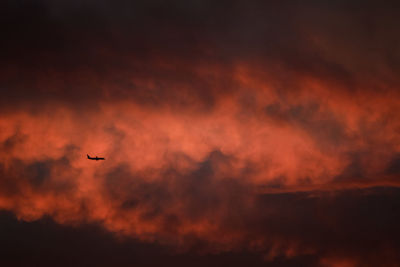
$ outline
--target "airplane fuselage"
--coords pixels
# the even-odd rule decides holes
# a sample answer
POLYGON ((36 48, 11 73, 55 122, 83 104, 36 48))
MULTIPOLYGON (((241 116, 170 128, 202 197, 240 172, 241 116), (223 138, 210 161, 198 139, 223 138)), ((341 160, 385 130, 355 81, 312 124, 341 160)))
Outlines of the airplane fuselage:
POLYGON ((105 160, 105 158, 101 157, 96 157, 98 156, 94 157, 90 157, 88 154, 87 157, 89 160, 97 160, 95 161, 101 160, 105 160))

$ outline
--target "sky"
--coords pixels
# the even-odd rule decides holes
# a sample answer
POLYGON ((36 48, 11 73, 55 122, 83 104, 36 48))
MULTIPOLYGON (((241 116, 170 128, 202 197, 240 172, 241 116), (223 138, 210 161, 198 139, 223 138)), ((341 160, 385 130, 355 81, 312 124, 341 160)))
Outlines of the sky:
POLYGON ((339 1, 150 0, 146 1, 64 0, 5 0, 0 3, 0 264, 6 266, 306 266, 326 267, 398 266, 400 251, 400 62, 399 6, 388 1, 339 1), (106 158, 102 161, 87 160, 87 154, 106 158))

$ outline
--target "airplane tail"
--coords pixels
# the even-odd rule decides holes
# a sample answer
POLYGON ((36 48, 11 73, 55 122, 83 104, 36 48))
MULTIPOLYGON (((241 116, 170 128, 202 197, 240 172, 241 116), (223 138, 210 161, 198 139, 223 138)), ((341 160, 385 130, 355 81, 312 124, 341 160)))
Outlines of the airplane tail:
POLYGON ((90 157, 87 153, 87 157, 89 160, 90 157))

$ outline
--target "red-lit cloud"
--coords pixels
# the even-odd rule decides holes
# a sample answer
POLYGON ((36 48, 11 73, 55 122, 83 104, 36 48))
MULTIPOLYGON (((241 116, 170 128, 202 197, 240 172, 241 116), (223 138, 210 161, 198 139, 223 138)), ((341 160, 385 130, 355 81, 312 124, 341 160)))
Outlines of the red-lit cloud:
MULTIPOLYGON (((113 6, 109 13, 101 8, 87 15, 104 27, 89 23, 81 28, 71 22, 69 15, 78 15, 77 24, 85 21, 77 10, 87 10, 65 4, 60 10, 46 2, 45 15, 28 17, 8 33, 9 42, 1 49, 8 52, 0 73, 3 94, 0 119, 0 209, 12 211, 21 220, 34 221, 48 215, 60 224, 97 223, 115 235, 159 243, 180 250, 196 247, 201 252, 211 253, 246 249, 262 253, 268 262, 280 257, 292 258, 304 255, 318 255, 319 266, 357 266, 363 262, 359 251, 369 251, 367 235, 377 239, 389 259, 395 259, 389 248, 398 246, 398 231, 392 239, 379 229, 385 224, 375 218, 394 219, 387 204, 398 200, 400 164, 400 94, 394 65, 382 55, 390 44, 391 32, 378 27, 392 23, 369 15, 377 29, 371 31, 384 40, 378 41, 365 33, 361 15, 345 29, 343 24, 354 18, 345 12, 343 21, 331 22, 329 15, 337 19, 343 7, 318 6, 320 12, 302 7, 295 17, 292 8, 284 5, 271 5, 272 10, 293 15, 286 21, 279 16, 264 20, 255 7, 244 5, 243 10, 232 7, 226 15, 231 24, 220 22, 214 27, 200 15, 192 20, 193 24, 181 25, 195 9, 189 6, 179 6, 177 18, 162 17, 152 20, 141 14, 137 20, 147 23, 143 30, 122 13, 118 20, 113 16, 122 10, 113 6), (38 33, 29 33, 17 26, 29 22, 42 27, 38 33), (371 203, 383 203, 385 214, 376 214, 380 209, 371 207, 371 213, 362 207, 371 203), (104 162, 87 161, 86 155, 106 157, 104 162), (244 33, 231 17, 235 13, 243 23, 244 33), (364 48, 382 45, 363 58, 364 48), (369 233, 360 235, 348 220, 369 233), (345 34, 356 34, 343 41, 336 38, 345 34), (26 38, 33 42, 26 47, 20 45, 26 38), (275 31, 268 28, 271 22, 277 23, 275 31), (250 29, 266 35, 251 34, 250 29), (323 29, 337 30, 333 34, 323 29)), ((211 18, 219 18, 219 6, 214 6, 211 18)), ((152 14, 152 8, 144 4, 141 9, 152 14)))

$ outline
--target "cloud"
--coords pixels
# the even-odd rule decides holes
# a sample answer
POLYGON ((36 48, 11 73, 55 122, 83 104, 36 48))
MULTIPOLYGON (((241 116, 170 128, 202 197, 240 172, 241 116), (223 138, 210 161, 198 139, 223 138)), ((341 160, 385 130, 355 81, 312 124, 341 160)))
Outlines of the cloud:
POLYGON ((134 238, 142 242, 155 243, 186 255, 252 252, 272 264, 305 262, 319 266, 378 264, 397 262, 398 232, 395 227, 399 185, 398 172, 400 112, 397 71, 398 41, 392 8, 386 4, 337 1, 333 3, 310 2, 293 4, 253 1, 225 1, 216 3, 209 1, 158 1, 109 3, 105 1, 34 1, 7 1, 1 4, 3 41, 0 45, 0 91, 0 208, 12 212, 19 220, 42 223, 45 217, 59 227, 95 225, 120 238, 134 238), (106 157, 104 162, 87 162, 86 154, 106 157))

